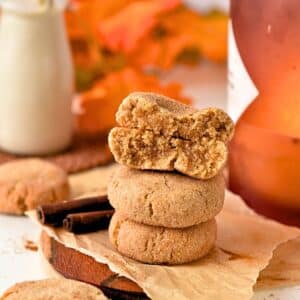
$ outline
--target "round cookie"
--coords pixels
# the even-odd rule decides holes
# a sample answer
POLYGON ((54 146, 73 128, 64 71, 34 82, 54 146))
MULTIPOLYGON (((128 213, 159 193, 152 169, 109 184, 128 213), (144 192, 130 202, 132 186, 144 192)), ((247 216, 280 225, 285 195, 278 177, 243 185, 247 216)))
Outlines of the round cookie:
POLYGON ((209 220, 219 213, 223 206, 225 189, 225 182, 222 173, 209 180, 198 180, 175 173, 146 171, 142 171, 120 166, 114 173, 108 185, 108 197, 112 206, 130 219, 139 223, 156 226, 161 226, 171 228, 180 228, 192 226, 209 220))
POLYGON ((171 265, 187 263, 199 259, 207 254, 213 246, 216 239, 217 228, 215 219, 191 227, 180 229, 175 229, 139 224, 128 219, 117 211, 111 221, 109 229, 109 236, 111 242, 121 254, 144 263, 155 264, 167 264, 171 265))
POLYGON ((21 215, 27 210, 33 209, 42 204, 51 203, 66 200, 69 196, 70 190, 66 173, 60 168, 53 164, 39 159, 24 159, 6 163, 0 166, 0 213, 14 214, 21 215))
POLYGON ((18 283, 5 292, 0 299, 1 300, 58 300, 91 300, 89 299, 98 300, 102 300, 106 299, 102 292, 96 288, 87 284, 72 280, 63 279, 51 279, 36 281, 18 283))

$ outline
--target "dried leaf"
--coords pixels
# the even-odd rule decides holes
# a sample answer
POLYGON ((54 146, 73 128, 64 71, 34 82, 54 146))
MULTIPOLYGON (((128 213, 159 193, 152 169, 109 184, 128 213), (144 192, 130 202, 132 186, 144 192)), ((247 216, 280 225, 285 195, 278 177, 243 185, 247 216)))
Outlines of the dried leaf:
POLYGON ((179 5, 181 1, 179 0, 155 0, 149 1, 143 0, 145 1, 137 1, 130 4, 114 16, 106 19, 101 22, 98 27, 100 35, 100 38, 111 51, 119 51, 127 53, 130 52, 138 46, 138 42, 152 30, 158 21, 157 16, 162 13, 173 9, 179 5))
POLYGON ((102 79, 96 82, 91 89, 79 95, 75 101, 75 107, 77 108, 76 125, 81 132, 90 134, 108 130, 115 125, 115 114, 117 109, 123 98, 127 96, 130 93, 136 91, 147 91, 161 93, 176 99, 184 103, 190 103, 189 99, 181 96, 181 86, 175 83, 171 83, 163 86, 156 77, 152 75, 147 75, 141 72, 131 68, 125 68, 122 71, 111 73, 102 79))
POLYGON ((170 68, 179 61, 183 62, 187 61, 196 63, 200 56, 210 59, 217 62, 221 62, 225 61, 227 54, 227 17, 221 14, 216 14, 209 16, 202 16, 182 6, 180 9, 174 10, 166 15, 161 16, 157 26, 153 29, 152 34, 147 35, 140 44, 141 46, 127 56, 129 61, 137 67, 141 67, 149 65, 164 69, 170 68), (192 59, 186 56, 192 54, 192 59))
POLYGON ((160 69, 169 69, 177 63, 197 63, 202 56, 217 62, 222 62, 226 59, 227 17, 219 13, 214 13, 208 16, 202 16, 182 5, 180 0, 116 0, 112 1, 92 0, 72 0, 66 15, 67 27, 72 47, 77 77, 77 86, 80 90, 90 87, 94 80, 112 71, 120 70, 125 67, 132 66, 141 70, 148 66, 153 66, 160 69))

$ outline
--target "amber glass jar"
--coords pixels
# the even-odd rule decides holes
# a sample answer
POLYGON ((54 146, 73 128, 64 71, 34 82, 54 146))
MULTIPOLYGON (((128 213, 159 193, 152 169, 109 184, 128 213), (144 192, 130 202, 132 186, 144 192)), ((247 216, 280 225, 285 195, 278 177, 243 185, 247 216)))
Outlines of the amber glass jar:
POLYGON ((230 146, 230 188, 243 197, 248 204, 261 213, 286 223, 300 226, 300 0, 274 0, 270 1, 254 0, 231 0, 231 9, 229 61, 229 111, 237 122, 235 135, 230 146))

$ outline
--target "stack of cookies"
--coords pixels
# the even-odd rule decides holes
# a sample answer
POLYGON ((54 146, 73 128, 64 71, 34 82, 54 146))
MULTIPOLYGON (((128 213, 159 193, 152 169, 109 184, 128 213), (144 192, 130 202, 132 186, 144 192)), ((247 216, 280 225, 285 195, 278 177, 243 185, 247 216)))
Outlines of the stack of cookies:
POLYGON ((233 123, 226 113, 219 109, 205 109, 200 111, 163 96, 150 93, 133 93, 123 101, 117 113, 117 121, 120 127, 113 128, 109 136, 109 146, 117 162, 121 165, 115 172, 108 186, 108 198, 116 211, 109 228, 110 240, 121 254, 142 262, 157 264, 180 264, 196 260, 207 254, 214 244, 216 237, 216 222, 214 217, 219 213, 223 206, 225 187, 223 176, 220 172, 226 161, 227 155, 227 144, 233 133, 233 123))

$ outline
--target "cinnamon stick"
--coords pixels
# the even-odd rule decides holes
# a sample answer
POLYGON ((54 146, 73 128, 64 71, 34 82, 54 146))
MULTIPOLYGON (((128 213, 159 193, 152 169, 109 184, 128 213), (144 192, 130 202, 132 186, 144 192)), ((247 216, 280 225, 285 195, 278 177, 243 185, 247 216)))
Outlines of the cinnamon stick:
POLYGON ((63 221, 63 226, 67 231, 75 233, 83 233, 92 232, 108 228, 111 218, 115 210, 106 210, 104 211, 99 211, 83 213, 79 213, 67 215, 67 216, 63 221))
POLYGON ((105 196, 100 196, 81 199, 76 200, 66 201, 58 203, 42 205, 37 208, 37 215, 39 220, 42 224, 46 224, 56 226, 63 226, 63 221, 67 215, 78 213, 90 212, 97 211, 109 210, 113 209, 108 200, 107 195, 103 195, 105 196))

